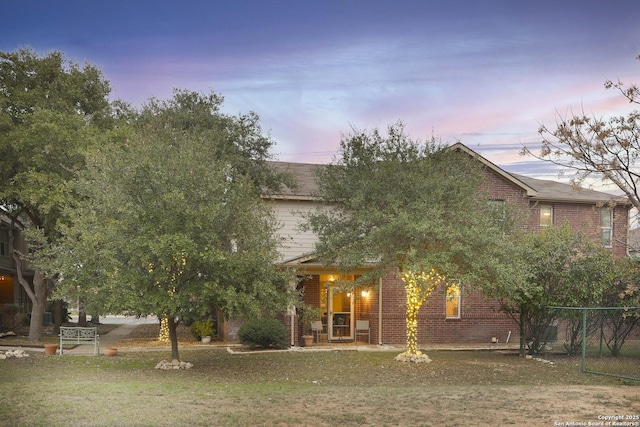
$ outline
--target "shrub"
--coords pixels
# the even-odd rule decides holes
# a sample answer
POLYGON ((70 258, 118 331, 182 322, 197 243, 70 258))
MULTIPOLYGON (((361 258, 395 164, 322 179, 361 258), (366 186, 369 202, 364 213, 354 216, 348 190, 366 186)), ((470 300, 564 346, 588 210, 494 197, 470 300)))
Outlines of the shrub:
POLYGON ((214 336, 214 329, 212 320, 206 320, 204 321, 194 321, 190 326, 190 330, 194 337, 199 341, 202 337, 209 336, 214 336))
POLYGON ((238 332, 241 343, 252 348, 272 348, 281 349, 287 347, 287 332, 285 327, 280 321, 273 319, 255 319, 242 324, 238 332))
POLYGON ((4 329, 11 330, 18 326, 22 326, 26 324, 28 318, 27 314, 23 312, 22 308, 16 304, 5 304, 0 310, 0 321, 2 321, 2 324, 0 324, 0 330, 4 329))

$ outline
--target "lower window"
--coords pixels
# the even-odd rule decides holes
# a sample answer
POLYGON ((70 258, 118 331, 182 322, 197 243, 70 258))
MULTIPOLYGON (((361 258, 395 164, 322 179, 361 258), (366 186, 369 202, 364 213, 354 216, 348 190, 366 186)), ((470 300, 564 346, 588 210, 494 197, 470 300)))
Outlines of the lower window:
POLYGON ((460 284, 452 284, 447 287, 446 296, 446 318, 460 318, 460 284))

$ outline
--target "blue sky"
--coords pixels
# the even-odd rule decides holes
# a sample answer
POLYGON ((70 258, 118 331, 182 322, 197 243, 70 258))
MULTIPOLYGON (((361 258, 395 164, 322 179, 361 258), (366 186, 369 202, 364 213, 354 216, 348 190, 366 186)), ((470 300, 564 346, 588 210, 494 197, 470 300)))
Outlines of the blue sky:
POLYGON ((158 1, 139 0, 49 1, 20 0, 1 5, 0 50, 9 51, 28 46, 42 53, 58 49, 74 62, 89 62, 101 68, 113 89, 113 96, 138 106, 151 96, 170 98, 173 87, 223 94, 227 113, 255 111, 260 115, 263 127, 277 143, 274 152, 277 160, 328 163, 338 148, 340 137, 354 128, 369 129, 402 120, 413 138, 427 139, 433 134, 452 144, 458 140, 508 170, 536 177, 557 178, 557 169, 518 154, 523 143, 535 144, 539 124, 554 125, 557 115, 583 111, 597 116, 627 113, 632 107, 613 91, 603 89, 606 78, 640 83, 640 13, 639 0, 580 1, 492 1, 360 0, 270 1, 266 0, 158 1))

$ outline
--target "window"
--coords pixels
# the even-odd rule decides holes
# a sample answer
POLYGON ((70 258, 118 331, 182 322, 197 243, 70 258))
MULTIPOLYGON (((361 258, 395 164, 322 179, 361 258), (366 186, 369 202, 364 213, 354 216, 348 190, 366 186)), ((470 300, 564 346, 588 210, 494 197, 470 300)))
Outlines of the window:
POLYGON ((600 212, 601 232, 602 240, 605 247, 612 247, 613 229, 613 211, 608 208, 602 208, 600 212))
POLYGON ((539 206, 540 218, 540 226, 543 227, 547 227, 553 225, 553 206, 549 205, 541 205, 539 206))
POLYGON ((495 200, 489 200, 489 209, 491 217, 495 220, 497 225, 504 230, 504 226, 506 217, 505 201, 497 199, 495 200))
POLYGON ((446 318, 460 318, 460 284, 452 284, 447 287, 446 296, 446 318))
POLYGON ((1 229, 0 230, 0 256, 9 256, 11 255, 9 249, 9 237, 8 230, 4 228, 3 228, 1 229))

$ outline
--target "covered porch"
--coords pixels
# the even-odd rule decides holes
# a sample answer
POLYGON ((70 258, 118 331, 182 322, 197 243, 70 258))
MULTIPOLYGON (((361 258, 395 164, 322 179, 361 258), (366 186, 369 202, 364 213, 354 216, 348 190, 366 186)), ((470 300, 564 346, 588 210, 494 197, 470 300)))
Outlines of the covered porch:
POLYGON ((356 287, 354 283, 359 274, 341 275, 335 272, 316 270, 299 277, 297 287, 303 294, 303 301, 305 307, 313 307, 315 316, 310 326, 301 324, 304 307, 296 312, 297 326, 294 331, 292 345, 302 345, 301 337, 310 333, 313 337, 313 342, 308 344, 316 346, 347 345, 372 345, 381 344, 380 339, 381 300, 376 285, 370 284, 356 287))

